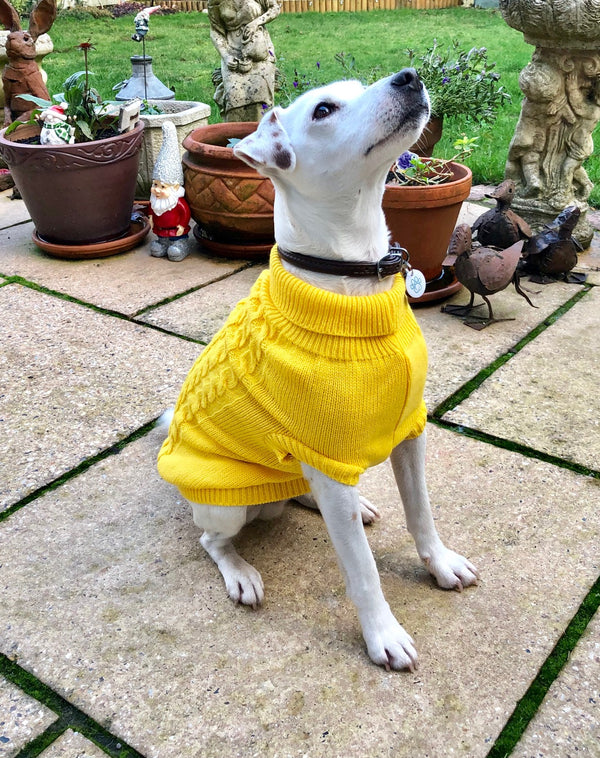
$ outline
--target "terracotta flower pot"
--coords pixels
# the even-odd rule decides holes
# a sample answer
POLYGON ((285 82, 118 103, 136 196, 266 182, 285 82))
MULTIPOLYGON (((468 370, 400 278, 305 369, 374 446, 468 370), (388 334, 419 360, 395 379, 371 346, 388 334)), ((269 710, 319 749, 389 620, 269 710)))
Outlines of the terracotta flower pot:
POLYGON ((274 188, 270 180, 264 177, 233 155, 233 149, 226 146, 230 138, 240 139, 255 131, 257 124, 253 122, 229 122, 197 127, 184 139, 183 144, 187 151, 183 157, 185 191, 192 215, 197 224, 193 232, 205 250, 216 255, 235 258, 262 257, 268 254, 274 242, 273 212, 274 188))
POLYGON ((450 163, 453 179, 442 184, 417 186, 386 185, 382 205, 392 240, 408 250, 411 265, 423 273, 427 282, 425 294, 415 302, 421 303, 447 298, 461 287, 451 269, 444 270, 442 265, 463 201, 469 196, 472 180, 472 174, 470 168, 458 163, 450 163))
POLYGON ((0 131, 0 155, 6 161, 34 224, 38 238, 54 245, 92 245, 111 241, 126 236, 130 230, 140 150, 144 127, 140 121, 132 131, 92 142, 57 146, 18 143, 17 140, 34 136, 40 127, 29 125, 20 127, 6 138, 0 131))

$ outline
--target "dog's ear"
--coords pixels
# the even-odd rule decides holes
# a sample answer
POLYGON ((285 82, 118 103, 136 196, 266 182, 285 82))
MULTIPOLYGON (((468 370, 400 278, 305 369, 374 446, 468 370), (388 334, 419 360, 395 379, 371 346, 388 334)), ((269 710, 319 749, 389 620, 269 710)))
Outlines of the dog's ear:
POLYGON ((277 115, 277 109, 273 109, 263 117, 256 131, 241 140, 233 149, 236 156, 260 172, 265 173, 293 170, 296 162, 296 157, 288 136, 277 115))

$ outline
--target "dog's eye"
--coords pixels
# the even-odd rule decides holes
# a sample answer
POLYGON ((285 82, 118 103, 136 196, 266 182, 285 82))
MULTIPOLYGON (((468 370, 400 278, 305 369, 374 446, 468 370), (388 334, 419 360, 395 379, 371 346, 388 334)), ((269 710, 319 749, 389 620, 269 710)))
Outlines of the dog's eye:
POLYGON ((313 114, 313 120, 321 120, 328 117, 336 110, 336 106, 330 103, 325 102, 321 102, 315 107, 313 114))

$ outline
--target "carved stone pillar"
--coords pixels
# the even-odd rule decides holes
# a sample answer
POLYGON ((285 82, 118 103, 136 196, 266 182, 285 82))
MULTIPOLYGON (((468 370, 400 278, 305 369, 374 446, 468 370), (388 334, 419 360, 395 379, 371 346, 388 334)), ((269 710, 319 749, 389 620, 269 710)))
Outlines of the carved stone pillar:
POLYGON ((593 235, 593 229, 587 220, 588 199, 593 186, 582 164, 593 152, 592 132, 600 119, 600 0, 500 0, 500 9, 505 20, 510 26, 523 32, 525 41, 536 48, 531 61, 520 74, 519 83, 524 96, 521 113, 509 149, 505 176, 516 181, 517 193, 512 205, 535 229, 555 218, 566 206, 575 205, 581 209, 581 218, 573 234, 584 247, 588 247, 593 235))

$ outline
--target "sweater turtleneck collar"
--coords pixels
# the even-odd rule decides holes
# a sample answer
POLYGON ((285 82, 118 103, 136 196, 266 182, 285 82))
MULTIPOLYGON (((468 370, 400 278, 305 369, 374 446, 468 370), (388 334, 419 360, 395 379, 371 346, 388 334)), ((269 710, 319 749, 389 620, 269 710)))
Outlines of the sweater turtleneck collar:
POLYGON ((405 284, 402 274, 396 275, 392 288, 387 291, 370 295, 349 296, 330 292, 310 285, 284 269, 275 246, 271 252, 270 265, 270 294, 273 304, 289 321, 302 328, 319 334, 346 337, 379 337, 393 334, 400 329, 409 308, 405 295, 405 284))

